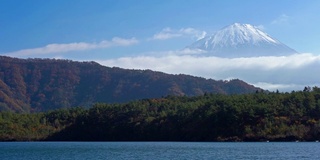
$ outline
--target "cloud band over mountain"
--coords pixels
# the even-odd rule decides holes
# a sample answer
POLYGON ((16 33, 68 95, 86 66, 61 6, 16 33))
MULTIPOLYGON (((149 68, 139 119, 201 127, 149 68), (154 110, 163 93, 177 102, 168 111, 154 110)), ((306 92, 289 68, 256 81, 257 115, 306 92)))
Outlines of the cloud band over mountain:
POLYGON ((232 79, 237 78, 266 89, 273 90, 278 89, 282 91, 300 90, 305 86, 319 85, 320 76, 317 73, 320 66, 320 56, 309 53, 297 54, 287 56, 275 57, 277 56, 272 56, 241 58, 229 58, 209 57, 189 55, 179 55, 178 50, 175 56, 171 50, 170 55, 158 57, 149 56, 125 57, 107 60, 96 60, 100 63, 107 66, 114 66, 126 68, 143 69, 149 69, 158 71, 162 71, 167 73, 178 74, 182 73, 209 78, 218 79, 232 79))

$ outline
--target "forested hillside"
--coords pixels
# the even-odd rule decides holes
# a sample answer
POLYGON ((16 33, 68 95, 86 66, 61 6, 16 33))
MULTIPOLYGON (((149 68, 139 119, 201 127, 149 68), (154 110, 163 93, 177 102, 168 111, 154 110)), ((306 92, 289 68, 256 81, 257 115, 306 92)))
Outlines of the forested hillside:
POLYGON ((237 79, 229 81, 219 81, 184 75, 173 75, 147 70, 132 70, 106 67, 94 62, 76 62, 68 60, 40 59, 20 59, 0 56, 0 111, 31 112, 46 111, 61 108, 66 108, 78 106, 88 107, 98 102, 112 103, 121 102, 128 102, 134 100, 148 98, 158 98, 169 95, 186 96, 191 96, 202 95, 206 93, 238 94, 251 93, 261 89, 255 87, 237 79))
POLYGON ((44 140, 67 141, 268 141, 315 141, 320 139, 320 91, 319 87, 307 88, 303 91, 288 93, 265 93, 261 92, 257 93, 236 95, 212 94, 206 94, 202 96, 193 97, 179 96, 171 96, 155 99, 147 99, 120 104, 109 104, 101 103, 93 105, 90 109, 76 108, 56 110, 44 113, 28 114, 20 114, 9 112, 0 112, 0 140, 44 140))

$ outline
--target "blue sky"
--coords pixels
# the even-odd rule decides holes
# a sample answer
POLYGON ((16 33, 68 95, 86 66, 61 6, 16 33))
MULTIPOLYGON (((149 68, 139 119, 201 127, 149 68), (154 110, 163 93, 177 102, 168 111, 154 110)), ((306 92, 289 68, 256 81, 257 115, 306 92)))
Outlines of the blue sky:
MULTIPOLYGON (((228 0, 221 1, 203 0, 91 0, 54 0, 50 1, 36 0, 0 0, 0 55, 4 55, 23 58, 60 58, 76 60, 94 60, 104 65, 128 68, 151 69, 176 74, 180 73, 191 74, 208 78, 222 79, 239 78, 256 85, 270 89, 280 88, 289 89, 306 85, 316 85, 320 80, 318 76, 309 77, 310 81, 291 81, 287 79, 297 78, 297 71, 314 70, 308 67, 319 66, 320 45, 319 41, 320 29, 320 1, 315 0, 301 1, 283 0, 279 1, 273 0, 266 1, 258 0, 234 1, 228 0), (211 56, 204 60, 183 51, 183 48, 205 35, 209 35, 222 28, 235 22, 251 24, 257 26, 273 37, 301 53, 305 57, 298 57, 302 55, 291 56, 292 60, 286 63, 282 61, 274 62, 272 57, 263 60, 271 63, 265 64, 259 64, 262 70, 267 72, 258 79, 256 75, 241 75, 235 74, 249 71, 253 68, 244 68, 240 72, 223 65, 218 66, 211 66, 215 72, 210 72, 196 64, 200 62, 205 63, 214 60, 226 63, 239 63, 239 68, 243 67, 238 59, 215 59, 211 56), (276 81, 269 79, 266 75, 283 75, 278 70, 293 74, 276 81), (297 58, 304 58, 310 60, 301 65, 293 64, 297 58), (222 75, 222 71, 229 73, 222 75), (184 64, 189 65, 187 69, 184 64), (275 66, 281 68, 271 68, 275 66)), ((244 59, 247 63, 252 62, 251 67, 256 67, 254 60, 262 60, 254 58, 244 59)))

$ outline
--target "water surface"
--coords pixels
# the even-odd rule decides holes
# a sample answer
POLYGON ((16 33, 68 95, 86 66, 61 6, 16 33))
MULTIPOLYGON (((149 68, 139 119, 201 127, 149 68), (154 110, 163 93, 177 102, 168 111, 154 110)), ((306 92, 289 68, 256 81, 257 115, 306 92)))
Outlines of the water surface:
POLYGON ((137 159, 219 159, 223 160, 236 159, 309 159, 320 159, 320 143, 312 142, 300 142, 276 143, 272 142, 268 143, 264 142, 254 143, 235 142, 225 143, 195 142, 0 142, 0 160, 13 159, 43 159, 45 160, 56 159, 137 159))

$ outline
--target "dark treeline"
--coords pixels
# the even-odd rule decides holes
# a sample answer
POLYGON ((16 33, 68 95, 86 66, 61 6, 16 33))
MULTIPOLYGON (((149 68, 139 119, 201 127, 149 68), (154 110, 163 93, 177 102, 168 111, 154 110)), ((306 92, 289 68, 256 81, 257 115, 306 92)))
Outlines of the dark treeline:
POLYGON ((306 87, 304 91, 300 91, 288 93, 280 93, 276 92, 270 93, 258 93, 238 95, 206 94, 202 96, 192 97, 179 97, 173 96, 157 99, 147 99, 121 104, 96 104, 89 109, 78 108, 64 109, 56 110, 44 113, 22 114, 7 112, 0 112, 0 139, 4 141, 15 140, 44 140, 67 141, 267 141, 315 141, 320 139, 320 88, 316 87, 310 88, 306 87))

